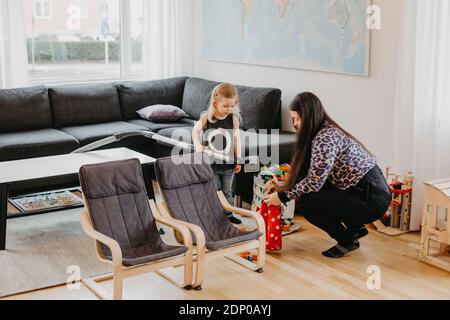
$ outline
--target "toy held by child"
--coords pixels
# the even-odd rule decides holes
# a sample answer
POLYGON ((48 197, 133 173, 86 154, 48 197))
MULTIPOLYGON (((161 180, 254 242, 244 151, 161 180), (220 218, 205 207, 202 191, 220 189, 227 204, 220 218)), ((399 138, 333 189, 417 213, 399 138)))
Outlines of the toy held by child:
MULTIPOLYGON (((214 88, 211 98, 208 111, 202 115, 193 130, 192 138, 195 146, 196 152, 204 152, 211 151, 217 154, 222 154, 225 158, 230 159, 230 162, 222 161, 215 159, 212 168, 215 175, 214 180, 217 190, 224 193, 231 205, 233 201, 233 185, 234 175, 241 171, 241 166, 234 163, 236 159, 241 158, 241 147, 239 135, 240 120, 239 105, 239 96, 237 88, 233 85, 227 83, 223 83, 214 88)), ((231 222, 235 224, 239 224, 242 222, 231 214, 233 213, 225 212, 231 222)))

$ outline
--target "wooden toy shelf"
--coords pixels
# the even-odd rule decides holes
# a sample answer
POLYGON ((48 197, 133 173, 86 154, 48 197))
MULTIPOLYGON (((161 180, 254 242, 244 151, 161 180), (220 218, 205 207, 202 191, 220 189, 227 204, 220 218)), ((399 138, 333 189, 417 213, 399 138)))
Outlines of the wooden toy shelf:
POLYGON ((420 248, 420 260, 434 266, 450 272, 450 221, 448 216, 450 211, 450 178, 438 180, 425 183, 424 192, 424 203, 422 223, 422 232, 420 248))
POLYGON ((391 187, 392 195, 392 200, 389 209, 383 217, 383 218, 373 223, 376 230, 389 236, 398 236, 410 232, 411 209, 414 177, 411 172, 403 176, 390 173, 390 168, 387 168, 385 173, 386 179, 391 187))

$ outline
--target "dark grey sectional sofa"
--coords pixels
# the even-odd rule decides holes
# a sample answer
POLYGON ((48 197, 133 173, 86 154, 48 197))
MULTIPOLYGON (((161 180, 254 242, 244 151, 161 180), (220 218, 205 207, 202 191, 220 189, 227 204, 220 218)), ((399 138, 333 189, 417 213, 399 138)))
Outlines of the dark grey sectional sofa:
MULTIPOLYGON (((73 85, 67 86, 41 86, 25 88, 0 90, 0 162, 21 159, 69 153, 82 146, 117 133, 136 130, 150 130, 170 138, 175 132, 189 141, 192 129, 202 112, 206 110, 212 89, 219 83, 195 78, 173 78, 166 80, 73 85), (155 123, 140 119, 135 111, 153 104, 169 104, 181 107, 190 117, 176 123, 155 123)), ((271 88, 258 88, 239 86, 243 121, 242 128, 242 136, 246 153, 268 143, 266 135, 253 131, 264 129, 281 129, 281 90, 271 88)), ((142 138, 130 138, 108 148, 125 146, 156 158, 169 155, 171 150, 169 146, 142 138)), ((290 160, 295 135, 287 132, 281 132, 279 137, 280 161, 285 162, 290 160)))

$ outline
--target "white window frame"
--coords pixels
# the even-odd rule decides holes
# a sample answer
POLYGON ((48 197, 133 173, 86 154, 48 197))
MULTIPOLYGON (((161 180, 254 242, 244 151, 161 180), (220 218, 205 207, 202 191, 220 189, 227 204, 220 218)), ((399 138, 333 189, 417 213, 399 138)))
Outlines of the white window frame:
POLYGON ((45 20, 52 19, 53 15, 53 9, 52 0, 33 0, 32 4, 33 8, 33 17, 37 20, 45 20), (42 15, 38 16, 37 14, 36 5, 40 5, 42 11, 44 8, 44 4, 47 3, 48 3, 49 7, 49 14, 48 16, 42 15))
POLYGON ((131 28, 131 0, 120 0, 120 18, 121 40, 121 78, 128 78, 132 71, 132 51, 131 28))

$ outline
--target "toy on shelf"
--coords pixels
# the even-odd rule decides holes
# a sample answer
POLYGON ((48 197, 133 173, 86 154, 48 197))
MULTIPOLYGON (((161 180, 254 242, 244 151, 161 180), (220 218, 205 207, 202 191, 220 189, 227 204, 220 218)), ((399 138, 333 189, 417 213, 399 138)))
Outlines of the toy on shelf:
POLYGON ((390 168, 386 168, 386 178, 390 186, 392 194, 392 200, 389 208, 385 215, 379 220, 373 223, 377 230, 382 233, 391 236, 398 236, 410 232, 411 211, 414 176, 410 172, 403 176, 396 174, 390 174, 390 168))
POLYGON ((420 260, 434 266, 450 272, 450 222, 449 218, 450 206, 450 178, 434 181, 425 183, 424 190, 424 203, 422 223, 422 232, 420 250, 420 260))
POLYGON ((254 179, 254 195, 252 205, 252 210, 261 213, 266 224, 266 229, 267 251, 273 251, 280 250, 282 246, 282 236, 298 231, 301 226, 299 222, 295 222, 293 221, 295 213, 295 202, 291 200, 288 204, 284 204, 280 209, 279 207, 267 206, 263 203, 265 183, 275 179, 282 183, 287 180, 289 169, 290 171, 290 166, 286 164, 283 165, 275 165, 263 167, 259 174, 254 179))

